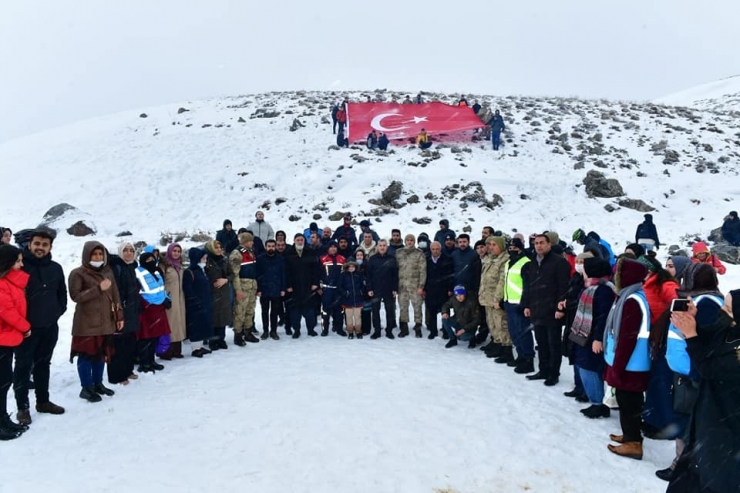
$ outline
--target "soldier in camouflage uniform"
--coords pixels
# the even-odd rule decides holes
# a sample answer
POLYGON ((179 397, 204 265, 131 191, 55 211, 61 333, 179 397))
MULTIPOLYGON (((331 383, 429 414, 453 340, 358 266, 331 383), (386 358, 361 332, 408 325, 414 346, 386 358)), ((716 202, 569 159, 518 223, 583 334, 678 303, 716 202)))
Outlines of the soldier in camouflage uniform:
POLYGON ((400 329, 399 338, 409 335, 409 313, 408 304, 412 304, 414 315, 414 331, 417 338, 421 338, 422 316, 422 299, 423 289, 426 282, 426 258, 423 251, 415 246, 415 236, 409 233, 404 240, 405 247, 396 250, 395 255, 399 273, 399 288, 398 297, 400 308, 400 329))
POLYGON ((491 236, 486 239, 488 254, 483 260, 480 286, 478 295, 480 305, 485 307, 488 326, 491 332, 492 344, 491 349, 486 351, 487 356, 496 358, 496 363, 507 363, 513 359, 512 342, 509 334, 505 312, 502 306, 505 283, 505 274, 508 267, 509 255, 506 249, 504 238, 500 236, 491 236))
POLYGON ((234 335, 234 345, 244 346, 246 341, 255 343, 260 341, 253 334, 256 300, 256 294, 258 289, 257 278, 257 267, 256 260, 253 250, 253 235, 249 233, 242 233, 238 235, 239 245, 229 256, 229 261, 235 298, 234 335))

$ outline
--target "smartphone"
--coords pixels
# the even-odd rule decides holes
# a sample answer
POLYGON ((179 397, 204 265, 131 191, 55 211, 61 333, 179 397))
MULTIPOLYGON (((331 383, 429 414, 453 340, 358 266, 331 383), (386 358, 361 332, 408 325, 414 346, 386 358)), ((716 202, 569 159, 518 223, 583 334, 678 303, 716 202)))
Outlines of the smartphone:
POLYGON ((689 305, 689 299, 674 299, 671 304, 671 312, 684 312, 688 311, 689 305))

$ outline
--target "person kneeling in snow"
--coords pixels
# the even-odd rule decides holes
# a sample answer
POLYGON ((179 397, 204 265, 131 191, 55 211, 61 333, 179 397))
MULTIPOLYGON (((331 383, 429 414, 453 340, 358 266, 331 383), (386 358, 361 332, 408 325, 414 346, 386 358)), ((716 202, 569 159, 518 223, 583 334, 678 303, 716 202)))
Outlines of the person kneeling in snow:
POLYGON ((423 150, 430 148, 432 144, 429 138, 429 136, 424 128, 422 128, 420 133, 417 137, 416 143, 419 148, 423 150))
POLYGON ((381 133, 378 140, 378 148, 381 150, 387 150, 389 144, 389 140, 385 133, 381 132, 381 133))
POLYGON ((475 301, 467 297, 467 291, 465 287, 461 285, 454 286, 453 295, 442 307, 442 324, 450 339, 444 347, 449 348, 457 345, 457 338, 467 341, 474 337, 475 333, 480 321, 480 314, 479 309, 475 301), (454 316, 450 316, 450 310, 454 310, 454 316))
POLYGON ((715 270, 717 274, 722 275, 726 274, 726 268, 716 256, 712 254, 707 246, 705 242, 696 242, 692 247, 693 254, 692 261, 695 263, 705 263, 711 265, 715 270))

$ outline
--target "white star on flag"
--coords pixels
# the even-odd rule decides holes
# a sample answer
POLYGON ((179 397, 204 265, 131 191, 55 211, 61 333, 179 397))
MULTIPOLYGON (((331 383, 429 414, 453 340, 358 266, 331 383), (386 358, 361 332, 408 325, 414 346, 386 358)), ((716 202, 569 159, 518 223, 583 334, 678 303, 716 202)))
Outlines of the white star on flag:
POLYGON ((418 117, 414 116, 413 119, 415 124, 417 124, 421 122, 428 122, 427 117, 418 117))

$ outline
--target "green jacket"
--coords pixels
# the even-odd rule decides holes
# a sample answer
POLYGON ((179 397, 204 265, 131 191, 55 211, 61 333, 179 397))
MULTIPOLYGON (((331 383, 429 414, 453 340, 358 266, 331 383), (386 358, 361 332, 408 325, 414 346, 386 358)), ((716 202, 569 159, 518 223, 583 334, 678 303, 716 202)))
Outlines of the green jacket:
POLYGON ((466 333, 474 333, 478 328, 480 320, 480 310, 478 305, 474 300, 467 296, 464 302, 460 303, 454 295, 442 306, 441 313, 450 315, 450 310, 454 310, 454 316, 457 322, 466 333))

